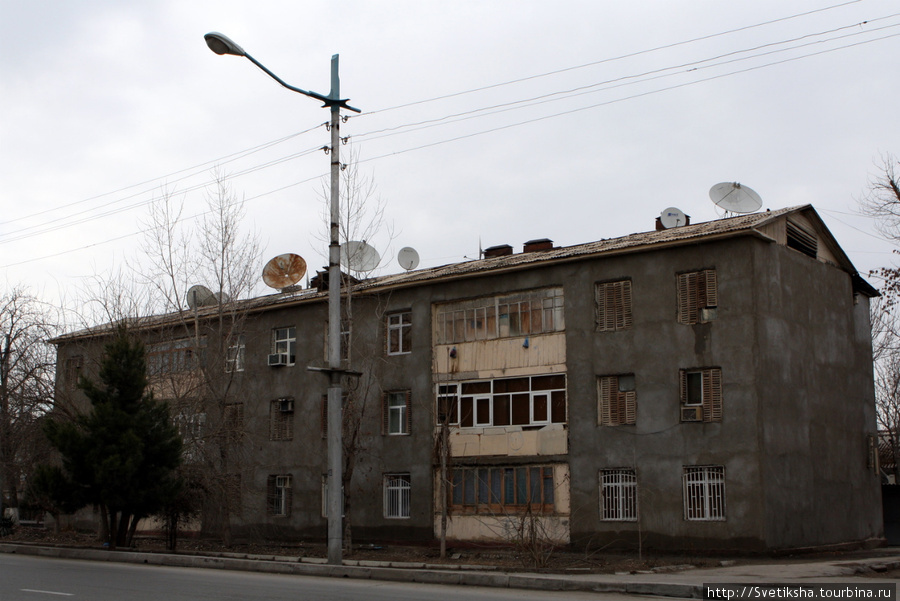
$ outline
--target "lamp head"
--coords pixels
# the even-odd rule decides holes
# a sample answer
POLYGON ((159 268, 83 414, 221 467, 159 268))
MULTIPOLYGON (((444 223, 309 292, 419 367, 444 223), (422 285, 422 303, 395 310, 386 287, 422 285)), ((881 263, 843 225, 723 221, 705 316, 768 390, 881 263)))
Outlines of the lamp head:
POLYGON ((209 48, 218 55, 228 54, 238 56, 246 56, 245 51, 228 37, 218 32, 211 32, 203 35, 209 48))

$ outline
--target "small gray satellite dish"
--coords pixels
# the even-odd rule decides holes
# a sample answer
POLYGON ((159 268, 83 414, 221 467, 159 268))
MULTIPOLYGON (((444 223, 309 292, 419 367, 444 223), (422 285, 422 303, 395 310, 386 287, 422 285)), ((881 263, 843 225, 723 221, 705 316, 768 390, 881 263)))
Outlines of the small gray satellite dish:
POLYGON ((747 186, 743 186, 739 183, 724 182, 715 185, 710 189, 709 194, 712 201, 718 206, 726 211, 734 213, 751 213, 760 209, 762 205, 762 199, 756 192, 747 186))
POLYGON ((265 284, 272 288, 282 290, 295 284, 301 280, 307 269, 306 261, 299 255, 292 253, 287 253, 272 258, 265 266, 262 273, 262 278, 265 284))
POLYGON ((381 259, 380 255, 376 249, 364 241, 349 241, 341 245, 341 263, 351 271, 362 272, 369 272, 376 268, 381 259))
POLYGON ((214 304, 215 300, 213 293, 206 287, 202 285, 194 285, 189 288, 186 297, 188 306, 192 309, 196 309, 199 307, 214 304))
POLYGON ((413 247, 403 247, 398 254, 398 261, 401 266, 404 269, 408 271, 413 270, 419 265, 420 258, 418 253, 413 247))
POLYGON ((667 229, 682 226, 686 224, 686 216, 681 210, 675 207, 670 207, 662 210, 660 217, 660 221, 663 227, 667 229))
POLYGON ((229 294, 225 292, 216 292, 212 294, 212 302, 209 304, 226 303, 230 302, 231 298, 229 294))

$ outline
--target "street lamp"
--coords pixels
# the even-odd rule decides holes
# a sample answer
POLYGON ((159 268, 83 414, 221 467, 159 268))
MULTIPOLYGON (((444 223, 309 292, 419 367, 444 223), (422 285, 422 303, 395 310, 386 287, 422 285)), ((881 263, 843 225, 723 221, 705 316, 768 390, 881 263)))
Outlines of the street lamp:
POLYGON ((341 377, 344 372, 341 368, 340 295, 339 189, 340 161, 340 111, 342 107, 358 113, 359 109, 347 105, 347 99, 340 99, 338 68, 339 55, 333 55, 331 61, 331 90, 327 96, 289 85, 246 52, 237 44, 223 34, 212 32, 204 36, 207 44, 212 51, 220 55, 228 54, 246 58, 287 89, 310 97, 323 102, 323 107, 330 107, 331 163, 330 227, 328 286, 328 363, 329 385, 327 399, 327 437, 328 487, 327 505, 328 515, 328 563, 333 564, 342 564, 342 427, 341 420, 342 394, 341 377))

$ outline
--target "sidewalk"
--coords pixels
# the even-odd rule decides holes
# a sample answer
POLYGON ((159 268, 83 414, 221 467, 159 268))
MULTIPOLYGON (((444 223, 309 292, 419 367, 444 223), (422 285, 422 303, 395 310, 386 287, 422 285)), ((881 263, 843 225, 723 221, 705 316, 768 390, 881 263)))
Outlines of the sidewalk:
POLYGON ((848 559, 806 561, 797 559, 725 567, 680 569, 676 566, 647 573, 605 574, 551 574, 501 571, 496 568, 468 565, 451 566, 422 563, 345 560, 342 566, 327 565, 324 559, 233 554, 193 555, 131 552, 44 546, 16 543, 0 543, 0 552, 56 558, 122 562, 164 566, 236 570, 327 577, 344 577, 391 581, 561 591, 608 592, 686 598, 703 598, 703 585, 715 583, 756 584, 838 583, 845 584, 872 584, 880 582, 900 582, 897 578, 881 578, 861 575, 900 569, 900 548, 879 549, 848 559))

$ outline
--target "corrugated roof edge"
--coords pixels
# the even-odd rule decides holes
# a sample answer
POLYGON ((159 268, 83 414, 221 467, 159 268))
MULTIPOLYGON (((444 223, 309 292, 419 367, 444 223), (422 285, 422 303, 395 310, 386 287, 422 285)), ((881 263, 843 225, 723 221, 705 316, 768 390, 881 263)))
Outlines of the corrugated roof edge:
MULTIPOLYGON (((753 235, 772 240, 756 229, 787 214, 803 212, 811 214, 840 255, 841 267, 852 276, 855 289, 868 296, 875 296, 879 293, 860 276, 812 206, 810 204, 747 214, 657 231, 638 232, 623 236, 570 246, 553 248, 536 253, 522 253, 491 258, 474 260, 378 277, 365 280, 354 286, 352 290, 358 292, 372 292, 382 289, 414 286, 441 279, 478 276, 484 274, 526 268, 535 264, 579 260, 598 255, 649 250, 655 247, 697 242, 703 240, 742 235, 753 235)), ((279 293, 238 301, 239 311, 256 312, 279 306, 327 300, 327 293, 310 289, 286 293, 279 293)), ((194 319, 193 312, 186 311, 143 318, 135 321, 138 328, 159 327, 184 319, 194 319)), ((79 338, 103 335, 111 331, 111 325, 107 324, 59 336, 50 342, 56 343, 79 338)), ((206 307, 196 313, 198 319, 216 314, 216 307, 206 307)))

